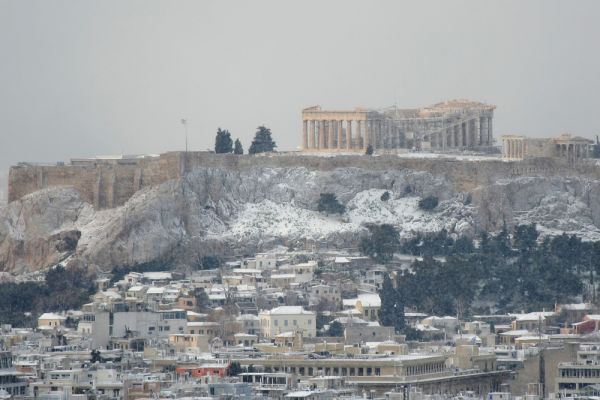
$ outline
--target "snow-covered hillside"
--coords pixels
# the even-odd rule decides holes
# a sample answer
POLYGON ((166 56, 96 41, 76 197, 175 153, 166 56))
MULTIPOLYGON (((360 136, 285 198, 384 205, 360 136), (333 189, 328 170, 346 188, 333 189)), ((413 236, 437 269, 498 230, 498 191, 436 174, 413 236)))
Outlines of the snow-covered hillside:
POLYGON ((96 211, 73 189, 68 187, 48 189, 28 195, 0 210, 0 265, 11 271, 35 270, 54 263, 70 253, 64 248, 68 238, 79 237, 73 258, 104 268, 147 261, 163 257, 173 257, 184 262, 195 260, 200 255, 266 250, 271 246, 301 244, 308 240, 327 244, 331 247, 355 245, 369 223, 389 223, 395 225, 404 237, 420 232, 433 232, 445 228, 451 235, 474 234, 480 230, 496 230, 507 224, 536 222, 544 232, 570 231, 589 237, 600 237, 600 181, 580 178, 530 177, 499 180, 466 193, 455 192, 453 183, 427 172, 404 169, 377 171, 354 168, 340 168, 329 171, 316 171, 301 167, 279 168, 257 168, 239 170, 204 168, 194 170, 181 178, 139 191, 123 206, 113 209, 96 211), (320 193, 334 193, 347 210, 343 215, 325 215, 316 211, 320 193), (418 201, 425 196, 435 196, 441 201, 433 211, 419 210, 418 201), (387 202, 381 199, 386 190, 391 194, 387 202))

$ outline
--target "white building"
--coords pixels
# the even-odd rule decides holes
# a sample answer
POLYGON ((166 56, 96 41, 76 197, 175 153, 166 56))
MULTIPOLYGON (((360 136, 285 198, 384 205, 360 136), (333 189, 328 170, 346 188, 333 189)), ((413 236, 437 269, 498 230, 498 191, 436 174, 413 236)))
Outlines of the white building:
POLYGON ((243 268, 265 270, 269 269, 270 270, 275 269, 277 264, 277 258, 276 254, 264 253, 259 253, 253 258, 245 259, 242 264, 243 264, 243 268))
POLYGON ((276 335, 284 332, 301 331, 305 337, 316 337, 316 320, 315 313, 305 310, 300 306, 281 306, 268 311, 261 311, 259 315, 261 331, 262 336, 268 338, 272 338, 276 335))

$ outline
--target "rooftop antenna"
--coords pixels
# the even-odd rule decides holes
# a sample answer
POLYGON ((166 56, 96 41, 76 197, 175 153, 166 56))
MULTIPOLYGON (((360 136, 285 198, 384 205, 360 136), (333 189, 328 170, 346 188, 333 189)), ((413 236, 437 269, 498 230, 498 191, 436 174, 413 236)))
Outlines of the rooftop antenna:
POLYGON ((185 151, 187 154, 188 150, 188 134, 187 123, 187 119, 183 118, 181 119, 181 123, 184 127, 185 135, 185 151))

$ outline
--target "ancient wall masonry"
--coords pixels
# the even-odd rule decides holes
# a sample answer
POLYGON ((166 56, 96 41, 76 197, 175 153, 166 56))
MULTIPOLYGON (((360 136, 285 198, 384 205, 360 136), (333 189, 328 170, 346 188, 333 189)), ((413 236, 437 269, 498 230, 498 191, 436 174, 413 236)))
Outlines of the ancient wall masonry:
POLYGON ((169 152, 158 156, 134 158, 72 160, 70 164, 42 165, 22 163, 10 168, 8 187, 9 202, 48 187, 69 186, 76 188, 86 200, 99 209, 121 206, 138 190, 181 177, 187 172, 199 167, 228 169, 234 171, 256 168, 280 168, 303 167, 316 170, 330 170, 338 168, 360 168, 374 170, 407 169, 424 171, 447 178, 454 186, 457 191, 469 191, 478 186, 492 183, 498 179, 520 176, 585 176, 600 179, 600 170, 593 161, 572 165, 561 159, 551 158, 538 158, 520 161, 492 160, 474 160, 455 158, 413 158, 384 155, 374 157, 363 155, 341 155, 327 157, 297 153, 276 153, 268 155, 251 155, 216 154, 209 152, 169 152))

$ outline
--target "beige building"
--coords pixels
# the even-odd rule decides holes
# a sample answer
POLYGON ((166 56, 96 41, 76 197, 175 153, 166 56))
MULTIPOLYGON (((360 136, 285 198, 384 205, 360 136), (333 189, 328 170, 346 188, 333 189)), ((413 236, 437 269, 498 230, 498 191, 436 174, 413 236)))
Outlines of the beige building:
POLYGON ((284 332, 302 332, 304 337, 316 337, 316 318, 314 312, 304 310, 301 306, 281 306, 268 311, 261 311, 258 316, 260 321, 261 335, 266 338, 273 338, 277 335, 284 332))
POLYGON ((556 138, 530 138, 520 135, 506 135, 502 136, 502 155, 504 159, 513 160, 522 160, 528 158, 540 158, 544 157, 561 158, 566 159, 569 163, 574 163, 589 157, 593 141, 585 138, 575 136, 565 133, 556 138))
POLYGON ((383 110, 373 110, 358 108, 351 110, 324 110, 319 106, 308 107, 302 111, 302 150, 307 151, 357 151, 362 152, 370 145, 376 150, 416 149, 429 148, 434 150, 469 149, 493 146, 493 137, 492 122, 494 106, 466 100, 451 100, 427 107, 415 109, 400 109, 394 106, 383 110))
POLYGON ((58 328, 63 326, 66 318, 60 315, 53 313, 43 313, 38 319, 38 329, 53 329, 58 328))
POLYGON ((173 334, 169 336, 169 344, 174 348, 176 352, 186 352, 190 351, 201 352, 209 352, 209 342, 212 337, 208 335, 196 334, 173 334))

